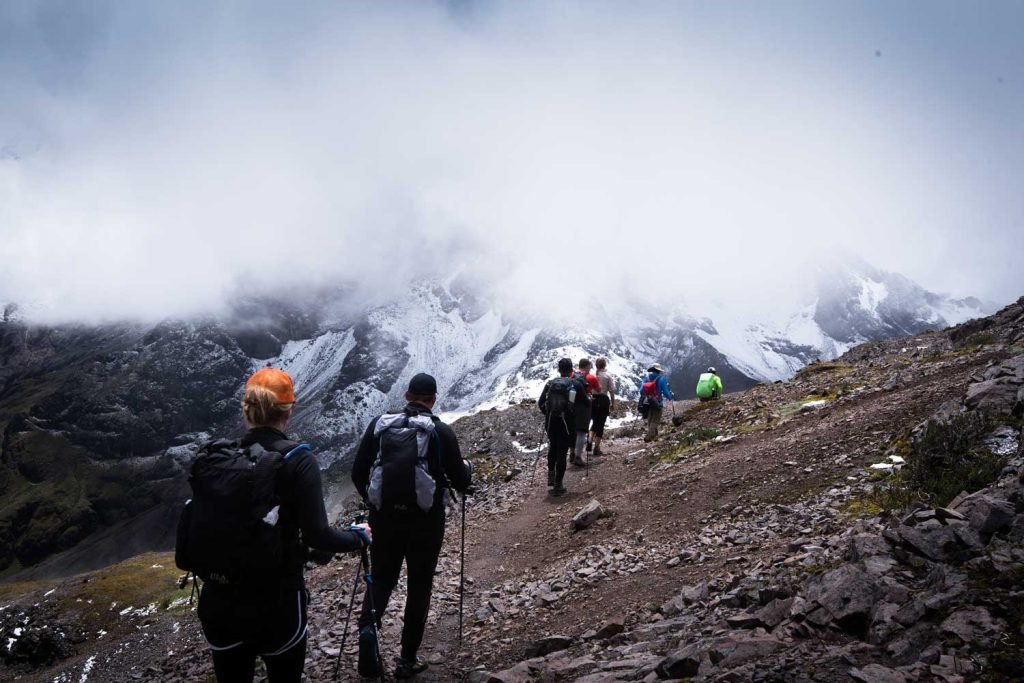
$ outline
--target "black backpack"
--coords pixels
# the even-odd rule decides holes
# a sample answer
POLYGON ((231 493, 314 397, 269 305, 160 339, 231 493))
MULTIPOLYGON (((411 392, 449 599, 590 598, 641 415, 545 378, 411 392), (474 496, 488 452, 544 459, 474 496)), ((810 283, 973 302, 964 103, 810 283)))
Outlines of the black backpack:
MULTIPOLYGON (((574 402, 570 400, 570 392, 576 384, 571 377, 558 377, 549 381, 547 385, 547 393, 544 413, 548 419, 549 426, 552 419, 561 418, 572 421, 574 414, 574 402)), ((580 391, 577 385, 576 400, 579 400, 580 391)))
POLYGON ((223 584, 256 581, 278 575, 284 567, 285 551, 280 521, 280 499, 276 490, 277 475, 286 458, 309 447, 285 440, 275 443, 270 451, 256 443, 242 449, 238 442, 221 439, 205 445, 192 465, 189 479, 193 496, 185 505, 178 523, 174 563, 181 569, 192 572, 203 580, 223 584))
POLYGON ((432 508, 438 484, 434 473, 441 477, 440 454, 440 442, 432 417, 408 410, 402 412, 385 414, 378 418, 374 428, 374 435, 379 438, 379 451, 371 469, 367 493, 367 502, 373 509, 386 514, 397 516, 416 516, 424 514, 432 508), (436 440, 438 461, 433 469, 429 460, 429 443, 436 440))

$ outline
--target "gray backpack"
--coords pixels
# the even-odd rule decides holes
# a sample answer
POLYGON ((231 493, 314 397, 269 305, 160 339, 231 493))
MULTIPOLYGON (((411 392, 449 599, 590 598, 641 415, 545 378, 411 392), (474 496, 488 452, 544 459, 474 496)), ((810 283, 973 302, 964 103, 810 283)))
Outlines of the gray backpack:
POLYGON ((428 458, 429 441, 435 436, 434 421, 428 416, 403 412, 382 415, 375 424, 374 435, 379 438, 380 448, 371 470, 367 495, 370 506, 380 512, 399 515, 422 514, 432 509, 437 484, 431 473, 428 458))

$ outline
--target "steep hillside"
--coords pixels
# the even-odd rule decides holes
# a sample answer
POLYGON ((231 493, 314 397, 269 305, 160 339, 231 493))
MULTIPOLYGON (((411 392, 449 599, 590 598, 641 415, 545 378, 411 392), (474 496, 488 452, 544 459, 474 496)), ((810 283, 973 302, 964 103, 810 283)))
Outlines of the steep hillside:
MULTIPOLYGON (((423 653, 433 666, 419 680, 598 682, 671 679, 792 681, 1019 680, 1021 675, 1024 556, 1021 419, 1024 408, 1024 298, 992 317, 942 332, 855 347, 835 361, 812 364, 788 382, 765 384, 709 404, 676 403, 656 443, 643 444, 636 423, 625 422, 607 442, 607 454, 568 474, 569 496, 552 499, 534 469, 543 445, 539 413, 529 404, 478 413, 455 423, 464 450, 475 460, 483 484, 468 505, 464 636, 458 637, 459 517, 452 512, 423 653), (571 520, 593 499, 604 512, 576 531, 571 520)), ((166 555, 72 579, 3 587, 0 614, 7 676, 30 681, 201 680, 211 672, 194 614, 172 585, 166 555)), ((307 674, 311 680, 331 680, 356 569, 354 558, 343 557, 307 573, 313 599, 307 674)), ((393 656, 401 613, 394 604, 385 618, 383 646, 393 656)), ((349 639, 339 680, 354 680, 354 643, 349 639)))

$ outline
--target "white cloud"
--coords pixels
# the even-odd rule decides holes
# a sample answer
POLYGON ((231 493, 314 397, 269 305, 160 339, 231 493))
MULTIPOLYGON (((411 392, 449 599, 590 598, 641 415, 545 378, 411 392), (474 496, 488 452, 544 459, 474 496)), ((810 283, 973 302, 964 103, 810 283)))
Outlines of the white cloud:
MULTIPOLYGON (((711 297, 769 306, 819 251, 840 246, 941 289, 948 282, 965 293, 1009 294, 1018 276, 957 261, 971 205, 989 198, 973 166, 948 163, 957 146, 957 112, 934 112, 934 100, 887 100, 911 74, 866 73, 876 67, 871 49, 856 67, 837 71, 836 57, 850 40, 823 54, 821 41, 779 47, 752 40, 749 29, 711 32, 718 20, 689 6, 651 5, 622 17, 615 5, 514 3, 452 14, 439 4, 316 4, 292 10, 227 3, 219 8, 109 5, 69 38, 28 11, 6 13, 25 50, 3 54, 4 71, 19 87, 0 145, 12 152, 0 158, 0 227, 4 244, 0 299, 36 302, 54 317, 182 314, 216 307, 241 279, 280 288, 304 281, 355 280, 372 289, 400 286, 404 277, 462 267, 484 273, 511 305, 563 313, 585 297, 617 297, 630 289, 699 301, 711 297), (79 47, 67 56, 53 55, 54 35, 79 47), (966 282, 947 273, 978 273, 966 282)), ((991 197, 1004 205, 980 231, 1020 242, 1021 207, 993 189, 991 197)))

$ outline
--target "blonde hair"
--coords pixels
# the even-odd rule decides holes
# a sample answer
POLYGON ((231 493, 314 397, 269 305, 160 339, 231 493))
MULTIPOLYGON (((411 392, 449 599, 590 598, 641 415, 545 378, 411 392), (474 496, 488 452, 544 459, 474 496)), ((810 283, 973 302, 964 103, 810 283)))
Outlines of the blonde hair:
POLYGON ((283 404, 277 403, 277 398, 274 392, 264 386, 247 386, 242 401, 242 408, 245 419, 250 428, 263 427, 276 427, 290 414, 294 404, 290 403, 283 404))

